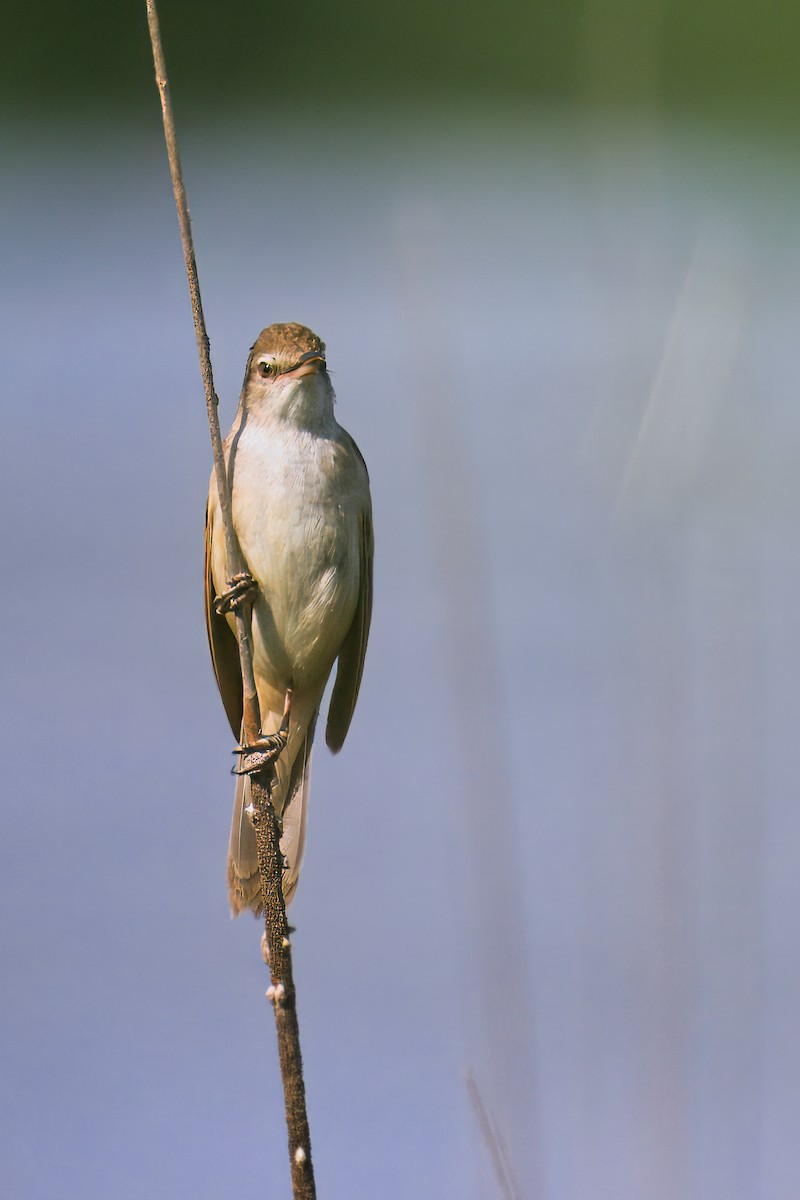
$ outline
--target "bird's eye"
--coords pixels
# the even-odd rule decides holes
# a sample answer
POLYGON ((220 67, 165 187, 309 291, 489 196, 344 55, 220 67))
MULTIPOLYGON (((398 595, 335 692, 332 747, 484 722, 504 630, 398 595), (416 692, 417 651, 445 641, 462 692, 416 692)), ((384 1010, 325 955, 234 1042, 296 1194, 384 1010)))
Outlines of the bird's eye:
POLYGON ((273 363, 265 361, 261 361, 258 365, 260 375, 266 378, 275 374, 276 367, 273 363))

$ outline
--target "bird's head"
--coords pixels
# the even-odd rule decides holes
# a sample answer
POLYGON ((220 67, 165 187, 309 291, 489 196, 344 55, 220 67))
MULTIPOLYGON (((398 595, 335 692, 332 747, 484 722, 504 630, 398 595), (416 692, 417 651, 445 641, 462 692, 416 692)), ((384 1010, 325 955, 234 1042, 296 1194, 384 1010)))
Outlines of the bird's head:
POLYGON ((251 349, 245 375, 242 397, 243 406, 259 419, 286 419, 301 426, 317 426, 332 419, 333 391, 326 368, 325 345, 311 329, 297 323, 277 323, 262 331, 251 349))
POLYGON ((325 344, 315 333, 305 326, 295 323, 278 323, 267 327, 262 331, 251 349, 244 381, 244 390, 248 400, 256 400, 285 392, 286 387, 310 375, 326 375, 325 344))

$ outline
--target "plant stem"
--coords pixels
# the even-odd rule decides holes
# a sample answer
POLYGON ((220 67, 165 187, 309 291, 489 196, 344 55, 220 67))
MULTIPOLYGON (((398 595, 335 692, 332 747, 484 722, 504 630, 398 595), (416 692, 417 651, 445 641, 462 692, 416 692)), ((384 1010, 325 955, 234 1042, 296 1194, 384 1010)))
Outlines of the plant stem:
MULTIPOLYGON (((281 853, 279 824, 270 800, 269 776, 265 773, 251 776, 251 787, 272 985, 268 992, 274 1009, 284 1096, 294 1200, 315 1200, 315 1186, 307 1118, 289 934, 282 888, 283 857, 281 853)), ((215 475, 224 530, 229 579, 245 569, 233 522, 230 491, 218 416, 218 400, 214 387, 208 336, 204 321, 188 206, 181 168, 168 81, 155 0, 146 0, 148 21, 157 85, 160 96, 166 145, 180 229, 212 445, 215 475)), ((260 735, 260 716, 251 649, 251 607, 246 605, 234 609, 243 685, 243 745, 251 742, 260 735)))

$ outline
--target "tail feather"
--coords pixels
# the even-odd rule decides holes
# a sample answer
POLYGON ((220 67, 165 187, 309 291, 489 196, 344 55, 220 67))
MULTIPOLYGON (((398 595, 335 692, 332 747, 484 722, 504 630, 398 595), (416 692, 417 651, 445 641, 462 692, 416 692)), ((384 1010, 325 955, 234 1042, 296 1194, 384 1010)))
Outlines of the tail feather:
MULTIPOLYGON (((283 889, 285 901, 289 903, 296 890, 305 843, 312 745, 317 717, 315 713, 291 765, 279 758, 272 798, 276 812, 282 817, 281 850, 284 856, 283 889)), ((250 779, 246 776, 238 776, 236 785, 227 872, 231 914, 235 916, 249 908, 257 915, 263 912, 260 875, 255 830, 246 810, 250 802, 250 779)))

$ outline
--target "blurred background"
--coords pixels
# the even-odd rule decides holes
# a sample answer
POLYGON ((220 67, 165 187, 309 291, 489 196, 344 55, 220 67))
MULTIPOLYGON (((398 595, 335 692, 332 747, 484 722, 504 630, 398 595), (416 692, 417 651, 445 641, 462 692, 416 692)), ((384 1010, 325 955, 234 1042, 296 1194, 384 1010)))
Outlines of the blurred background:
MULTIPOLYGON (((209 5, 163 0, 161 16, 224 428, 231 422, 249 346, 266 323, 299 319, 326 339, 342 423, 354 434, 372 471, 377 547, 373 632, 359 707, 343 754, 316 751, 308 856, 291 916, 318 1195, 324 1197, 610 1200, 795 1200, 800 1191, 798 672, 800 661, 798 322, 798 6, 677 0, 464 4, 209 5), (475 1087, 506 1166, 499 1180, 475 1110, 475 1087)), ((76 7, 42 3, 7 12, 0 84, 4 542, 2 692, 2 1194, 14 1200, 289 1195, 282 1103, 257 923, 228 918, 224 874, 231 800, 230 739, 207 657, 201 599, 203 514, 211 456, 143 4, 76 7)))

